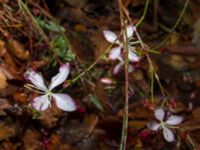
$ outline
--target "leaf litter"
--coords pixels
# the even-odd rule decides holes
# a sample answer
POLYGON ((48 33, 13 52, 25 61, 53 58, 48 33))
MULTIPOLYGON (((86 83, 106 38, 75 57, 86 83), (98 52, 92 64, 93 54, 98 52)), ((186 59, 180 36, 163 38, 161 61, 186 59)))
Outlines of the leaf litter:
MULTIPOLYGON (((123 69, 113 76, 113 69, 116 65, 115 61, 109 59, 110 51, 106 51, 97 64, 87 71, 87 67, 97 60, 109 45, 104 36, 103 31, 110 30, 117 34, 120 30, 120 22, 117 1, 92 1, 88 0, 78 1, 74 0, 44 1, 10 1, 0 1, 0 110, 0 149, 5 150, 17 149, 32 150, 76 149, 85 150, 110 150, 119 149, 123 123, 125 89, 123 69), (29 67, 43 75, 45 84, 50 83, 51 79, 58 71, 59 66, 66 63, 70 63, 70 77, 52 91, 58 93, 69 93, 78 108, 72 112, 66 112, 59 109, 54 101, 45 111, 36 111, 32 104, 34 98, 41 95, 25 88, 27 82, 23 75, 29 67), (74 78, 84 72, 78 80, 74 78)), ((181 22, 169 37, 166 43, 159 48, 154 50, 159 53, 149 53, 154 70, 150 69, 147 57, 143 54, 139 54, 141 46, 135 45, 138 56, 142 56, 139 62, 133 62, 134 70, 129 75, 129 114, 127 149, 179 149, 183 150, 192 149, 198 149, 200 144, 199 109, 200 105, 199 101, 200 95, 199 89, 200 85, 199 70, 199 34, 198 24, 200 19, 198 13, 199 1, 190 1, 186 12, 181 22), (161 105, 166 105, 168 109, 163 110, 166 116, 160 120, 164 130, 172 130, 175 142, 169 143, 164 140, 161 130, 151 131, 146 124, 156 119, 153 112, 161 105), (173 114, 184 117, 177 130, 162 123, 173 114), (153 70, 157 73, 153 83, 151 76, 153 70), (166 95, 162 94, 159 83, 161 83, 166 95), (156 81, 157 74, 160 82, 156 81)), ((137 29, 143 41, 150 47, 156 47, 171 31, 171 27, 175 24, 184 3, 179 1, 156 1, 150 2, 146 18, 137 29), (166 11, 171 8, 172 12, 166 11)), ((127 0, 123 2, 133 23, 137 22, 142 15, 146 2, 142 0, 133 1, 127 0)), ((168 139, 166 132, 164 132, 164 137, 168 139)))

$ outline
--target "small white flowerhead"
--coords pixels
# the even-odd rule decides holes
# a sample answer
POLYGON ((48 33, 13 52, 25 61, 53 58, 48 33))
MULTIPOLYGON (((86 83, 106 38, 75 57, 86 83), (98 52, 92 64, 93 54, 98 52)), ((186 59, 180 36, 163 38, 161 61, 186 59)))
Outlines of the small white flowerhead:
POLYGON ((34 89, 40 90, 37 92, 43 94, 33 99, 32 105, 35 109, 39 111, 43 111, 47 109, 47 108, 51 106, 51 100, 53 99, 58 108, 59 108, 65 111, 73 111, 76 109, 76 105, 70 96, 66 94, 54 93, 52 91, 54 88, 61 84, 66 80, 69 73, 69 65, 70 64, 66 63, 59 68, 59 73, 52 77, 50 85, 47 87, 44 83, 44 81, 42 77, 39 73, 36 73, 33 69, 29 69, 24 73, 25 78, 31 81, 33 85, 26 86, 34 91, 36 90, 34 89))
MULTIPOLYGON (((105 30, 104 29, 103 34, 107 41, 113 44, 119 45, 118 46, 111 49, 109 55, 109 59, 112 60, 117 60, 120 62, 114 67, 113 74, 117 74, 121 69, 124 64, 123 56, 122 51, 123 46, 123 42, 122 42, 116 38, 118 38, 116 34, 113 32, 109 30, 105 30)), ((131 46, 130 40, 135 30, 133 25, 128 25, 125 30, 126 30, 127 37, 128 43, 128 47, 129 51, 128 54, 128 58, 131 63, 138 62, 139 60, 139 58, 135 52, 136 51, 132 51, 133 47, 131 46)), ((129 73, 134 71, 135 69, 132 64, 131 66, 129 63, 128 71, 129 73)), ((126 40, 125 35, 123 35, 126 40)))
POLYGON ((154 131, 158 131, 158 129, 162 129, 163 131, 163 135, 166 141, 171 142, 175 141, 174 140, 174 136, 173 132, 168 128, 173 128, 174 125, 179 125, 183 120, 184 119, 180 116, 172 115, 165 121, 164 122, 165 113, 163 109, 161 108, 157 108, 154 113, 156 119, 160 121, 161 122, 157 122, 153 121, 147 124, 147 126, 150 130, 154 131))

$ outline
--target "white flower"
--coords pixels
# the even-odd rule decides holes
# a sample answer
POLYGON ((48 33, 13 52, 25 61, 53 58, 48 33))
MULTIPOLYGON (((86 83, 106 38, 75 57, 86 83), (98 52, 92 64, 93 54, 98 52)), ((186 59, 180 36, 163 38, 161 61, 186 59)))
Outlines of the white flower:
POLYGON ((33 103, 32 104, 35 109, 39 111, 43 111, 47 109, 50 105, 51 107, 51 103, 52 97, 55 101, 55 105, 56 103, 57 107, 65 111, 74 111, 76 108, 76 106, 74 102, 70 96, 66 94, 54 93, 52 91, 53 89, 65 81, 69 73, 69 65, 70 64, 66 63, 59 68, 59 73, 53 77, 52 77, 50 85, 47 87, 44 83, 43 77, 38 73, 36 73, 33 69, 29 69, 25 72, 24 77, 31 81, 33 85, 30 85, 28 86, 29 88, 34 90, 35 89, 44 95, 37 97, 33 99, 33 103))
MULTIPOLYGON (((104 36, 108 42, 115 44, 119 45, 118 46, 111 49, 110 53, 109 54, 109 59, 114 60, 119 60, 119 62, 115 67, 113 72, 114 74, 118 73, 121 68, 124 64, 123 57, 122 58, 122 53, 123 43, 121 42, 117 39, 117 35, 113 32, 109 30, 104 30, 103 32, 104 36)), ((139 61, 139 57, 131 50, 131 46, 129 45, 128 48, 129 46, 129 51, 128 58, 129 56, 129 61, 133 63, 133 62, 137 62, 139 61)), ((130 25, 126 27, 126 31, 128 39, 130 39, 132 36, 134 31, 134 27, 131 25, 130 25)), ((132 72, 134 70, 133 66, 129 65, 129 72, 132 72)), ((127 43, 129 44, 129 42, 127 43)))
POLYGON ((174 140, 174 136, 173 132, 168 128, 173 128, 173 125, 177 125, 181 123, 183 119, 181 116, 172 115, 165 121, 163 121, 163 120, 165 116, 164 110, 161 108, 159 108, 155 110, 154 114, 156 118, 157 119, 161 122, 159 123, 154 121, 147 124, 148 128, 153 131, 157 131, 159 129, 163 129, 163 135, 166 140, 166 141, 171 142, 175 141, 174 140))

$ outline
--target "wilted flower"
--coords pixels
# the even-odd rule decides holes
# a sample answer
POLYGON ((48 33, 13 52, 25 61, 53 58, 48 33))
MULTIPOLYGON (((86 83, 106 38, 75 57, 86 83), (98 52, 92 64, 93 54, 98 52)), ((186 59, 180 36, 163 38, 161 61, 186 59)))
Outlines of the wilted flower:
MULTIPOLYGON (((117 35, 113 32, 109 30, 104 30, 103 32, 104 36, 108 42, 115 44, 119 45, 118 46, 111 49, 110 53, 109 54, 109 59, 114 60, 119 60, 119 62, 115 67, 113 72, 114 74, 118 73, 121 68, 124 64, 123 57, 122 58, 122 53, 123 43, 117 39, 117 35)), ((131 44, 130 46, 128 42, 129 53, 128 54, 129 61, 133 63, 133 62, 137 62, 139 61, 139 57, 133 52, 133 47, 131 47, 131 44)), ((130 25, 126 27, 126 31, 128 40, 131 39, 132 36, 134 31, 134 27, 131 25, 130 25)), ((133 66, 129 65, 129 69, 128 67, 129 72, 132 72, 134 70, 133 66)))
POLYGON ((163 131, 163 135, 165 139, 169 142, 173 142, 174 140, 174 136, 173 132, 168 128, 174 128, 173 124, 174 125, 177 125, 181 123, 183 119, 181 116, 172 115, 165 121, 164 122, 165 113, 163 109, 161 108, 159 108, 155 110, 154 114, 156 118, 157 119, 161 122, 159 123, 154 121, 147 124, 148 128, 153 131, 157 131, 158 129, 162 129, 163 131))
POLYGON ((69 65, 68 63, 63 65, 59 68, 59 73, 53 77, 52 77, 50 85, 47 87, 44 83, 43 77, 38 73, 36 73, 33 69, 29 69, 25 72, 24 77, 31 81, 33 85, 29 85, 28 87, 34 90, 35 88, 38 92, 44 94, 41 96, 39 96, 33 99, 33 103, 32 104, 35 109, 39 111, 43 111, 47 109, 50 105, 51 107, 51 103, 52 97, 55 101, 55 105, 56 103, 57 107, 65 111, 74 111, 76 108, 76 106, 74 102, 70 96, 66 94, 54 93, 52 91, 53 89, 65 81, 69 73, 69 65))

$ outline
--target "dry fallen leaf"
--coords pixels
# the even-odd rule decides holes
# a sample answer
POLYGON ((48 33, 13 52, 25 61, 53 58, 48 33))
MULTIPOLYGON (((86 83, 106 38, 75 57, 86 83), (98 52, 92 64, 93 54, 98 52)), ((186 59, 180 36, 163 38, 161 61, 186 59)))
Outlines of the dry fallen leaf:
POLYGON ((22 104, 28 104, 29 103, 28 98, 26 94, 22 92, 17 92, 13 94, 13 97, 16 102, 22 104))
POLYGON ((2 71, 0 71, 0 89, 3 89, 7 87, 7 83, 6 78, 2 71))
POLYGON ((1 122, 0 125, 0 130, 1 128, 0 133, 0 141, 6 139, 10 137, 14 137, 16 134, 16 128, 13 123, 12 124, 9 120, 8 122, 4 123, 6 122, 1 122))
POLYGON ((13 150, 17 149, 16 146, 17 145, 15 145, 11 142, 6 140, 2 142, 1 141, 0 148, 2 150, 13 150))
POLYGON ((192 115, 195 119, 200 119, 200 107, 197 107, 197 108, 193 110, 192 115))
POLYGON ((39 119, 39 121, 43 127, 47 128, 51 128, 53 127, 58 123, 59 117, 63 115, 63 112, 55 106, 56 105, 52 103, 52 104, 51 108, 48 109, 42 112, 41 111, 41 116, 37 119, 39 119))
POLYGON ((130 133, 137 133, 137 132, 145 127, 146 127, 147 122, 145 121, 129 121, 129 123, 128 124, 130 133))
POLYGON ((23 141, 23 149, 26 150, 40 150, 44 149, 43 143, 40 141, 40 135, 36 130, 32 129, 27 129, 25 133, 24 134, 22 141, 23 141))
POLYGON ((47 145, 48 149, 49 150, 53 150, 57 149, 64 150, 73 149, 71 146, 66 143, 62 144, 64 143, 61 143, 61 139, 60 139, 59 135, 55 134, 52 134, 49 140, 49 144, 47 145))
POLYGON ((29 56, 29 51, 26 51, 23 46, 22 44, 15 40, 12 40, 12 39, 8 41, 7 46, 8 49, 11 54, 11 55, 15 56, 20 60, 28 60, 29 56))

